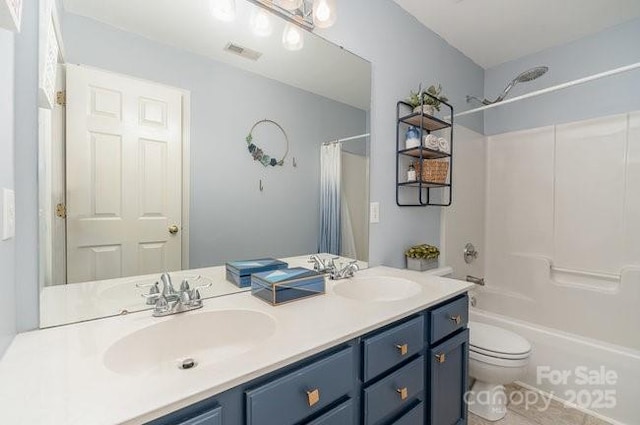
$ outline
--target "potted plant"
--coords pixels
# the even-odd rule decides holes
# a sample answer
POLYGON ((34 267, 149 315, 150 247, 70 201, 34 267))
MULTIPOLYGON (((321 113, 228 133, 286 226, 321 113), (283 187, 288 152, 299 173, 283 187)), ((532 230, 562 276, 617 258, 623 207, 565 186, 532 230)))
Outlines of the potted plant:
POLYGON ((407 268, 411 270, 423 271, 435 268, 438 266, 438 260, 440 252, 437 247, 426 244, 420 244, 412 247, 405 252, 405 254, 407 261, 407 268))
POLYGON ((442 94, 442 87, 439 83, 438 86, 432 85, 425 91, 421 89, 417 92, 411 91, 410 96, 406 101, 414 108, 413 111, 417 113, 422 109, 422 113, 429 115, 434 115, 436 111, 440 111, 441 102, 447 102, 448 98, 442 94))

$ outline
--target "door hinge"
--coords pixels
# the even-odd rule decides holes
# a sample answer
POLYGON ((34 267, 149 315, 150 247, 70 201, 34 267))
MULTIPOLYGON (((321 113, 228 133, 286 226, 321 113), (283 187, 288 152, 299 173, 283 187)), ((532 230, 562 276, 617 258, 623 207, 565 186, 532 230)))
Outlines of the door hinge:
POLYGON ((56 205, 56 216, 63 219, 67 217, 67 212, 66 207, 64 204, 60 203, 56 205))
POLYGON ((66 91, 57 91, 56 94, 56 103, 61 106, 66 106, 66 91))

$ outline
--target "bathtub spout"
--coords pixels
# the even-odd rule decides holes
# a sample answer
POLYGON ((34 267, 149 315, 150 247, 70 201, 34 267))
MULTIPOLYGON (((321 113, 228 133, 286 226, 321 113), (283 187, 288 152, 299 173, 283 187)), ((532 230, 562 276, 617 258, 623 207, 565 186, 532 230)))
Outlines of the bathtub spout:
POLYGON ((480 286, 485 286, 485 282, 484 278, 479 278, 474 276, 468 275, 467 274, 466 281, 469 282, 476 284, 480 286))

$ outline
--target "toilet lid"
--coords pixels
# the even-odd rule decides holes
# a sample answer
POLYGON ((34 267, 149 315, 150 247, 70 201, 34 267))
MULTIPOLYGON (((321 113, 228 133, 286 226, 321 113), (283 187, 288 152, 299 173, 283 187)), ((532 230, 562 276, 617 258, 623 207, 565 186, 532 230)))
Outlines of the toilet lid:
POLYGON ((510 331, 494 326, 476 322, 469 322, 470 336, 470 350, 495 357, 512 358, 517 358, 523 355, 528 355, 531 350, 531 346, 529 342, 519 335, 510 331))

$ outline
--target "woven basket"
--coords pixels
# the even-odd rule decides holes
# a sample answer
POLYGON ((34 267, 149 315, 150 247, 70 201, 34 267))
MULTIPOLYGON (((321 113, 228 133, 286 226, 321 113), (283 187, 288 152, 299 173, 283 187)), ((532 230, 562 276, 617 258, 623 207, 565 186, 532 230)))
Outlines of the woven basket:
POLYGON ((418 176, 421 176, 421 180, 424 182, 429 182, 442 184, 447 182, 449 167, 449 161, 423 160, 421 165, 419 161, 414 161, 414 167, 418 176))

